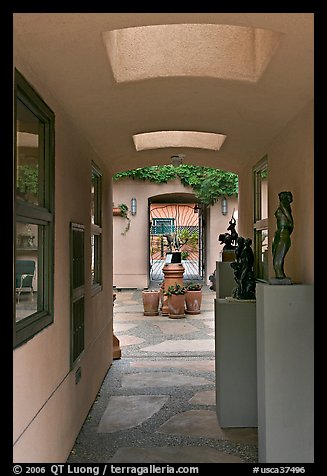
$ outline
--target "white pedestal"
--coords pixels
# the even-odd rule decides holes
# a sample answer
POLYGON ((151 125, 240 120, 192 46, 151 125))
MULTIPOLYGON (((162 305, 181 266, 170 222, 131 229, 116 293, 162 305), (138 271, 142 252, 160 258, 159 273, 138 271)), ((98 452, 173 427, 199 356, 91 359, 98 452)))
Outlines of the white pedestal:
POLYGON ((228 301, 224 299, 217 299, 215 309, 215 345, 216 379, 216 410, 219 423, 221 427, 257 427, 257 406, 256 343, 256 303, 237 301, 228 301))
POLYGON ((218 299, 230 296, 232 296, 232 290, 236 287, 236 283, 234 277, 234 271, 231 266, 231 262, 222 262, 216 261, 216 298, 218 299))
POLYGON ((314 343, 313 336, 313 286, 307 285, 291 285, 287 286, 279 285, 257 284, 256 290, 257 306, 257 347, 258 399, 258 428, 259 462, 266 463, 308 463, 313 462, 314 454, 313 427, 314 423, 313 402, 314 369, 313 354, 314 343))

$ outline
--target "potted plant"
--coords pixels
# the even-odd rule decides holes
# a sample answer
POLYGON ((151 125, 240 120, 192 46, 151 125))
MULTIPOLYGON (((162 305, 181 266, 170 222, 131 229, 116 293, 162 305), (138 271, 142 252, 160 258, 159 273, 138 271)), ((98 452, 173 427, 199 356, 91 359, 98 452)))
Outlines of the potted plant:
POLYGON ((189 314, 200 314, 200 311, 202 299, 202 285, 199 283, 191 282, 186 285, 185 303, 186 305, 186 313, 189 314))
POLYGON ((185 317, 185 298, 186 288, 177 283, 174 285, 170 285, 167 290, 164 291, 164 293, 168 298, 168 303, 169 317, 174 319, 183 318, 185 317))
POLYGON ((122 203, 117 206, 119 207, 113 207, 113 215, 116 216, 120 216, 127 219, 127 223, 125 230, 120 234, 124 235, 126 234, 130 227, 130 223, 131 221, 128 215, 129 208, 128 207, 125 203, 122 203))
POLYGON ((144 315, 147 316, 156 316, 159 314, 158 309, 159 303, 159 299, 160 291, 158 290, 143 290, 142 293, 143 306, 144 310, 144 315))

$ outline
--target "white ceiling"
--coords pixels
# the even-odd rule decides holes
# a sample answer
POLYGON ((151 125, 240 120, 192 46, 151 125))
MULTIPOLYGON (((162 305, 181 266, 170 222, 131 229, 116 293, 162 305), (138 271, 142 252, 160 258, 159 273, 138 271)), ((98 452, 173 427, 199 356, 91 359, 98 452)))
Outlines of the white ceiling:
POLYGON ((212 166, 237 172, 247 162, 258 160, 265 152, 276 135, 313 97, 313 28, 314 14, 308 13, 15 13, 14 18, 14 46, 25 52, 29 62, 34 70, 61 103, 66 112, 83 132, 97 153, 106 161, 113 172, 148 165, 170 163, 170 156, 182 153, 186 155, 184 163, 212 166), (103 38, 103 32, 129 27, 179 23, 201 23, 235 25, 267 29, 282 33, 280 44, 260 79, 255 83, 234 80, 194 77, 165 77, 120 83, 115 83, 103 38), (166 130, 181 131, 195 131, 225 134, 227 138, 219 151, 187 148, 165 148, 136 152, 132 136, 136 134, 166 130))

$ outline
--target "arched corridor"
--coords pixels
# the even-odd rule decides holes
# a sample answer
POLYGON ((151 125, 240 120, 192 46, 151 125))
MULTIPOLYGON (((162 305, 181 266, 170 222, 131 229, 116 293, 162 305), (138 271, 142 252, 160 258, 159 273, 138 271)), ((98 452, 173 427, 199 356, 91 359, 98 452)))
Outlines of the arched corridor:
MULTIPOLYGON (((134 366, 142 360, 166 362, 166 355, 143 349, 143 341, 128 345, 125 332, 138 339, 156 338, 150 345, 163 345, 169 330, 159 319, 144 320, 139 313, 129 329, 120 329, 126 361, 114 362, 115 312, 125 308, 121 301, 113 311, 112 298, 113 287, 142 289, 149 287, 149 199, 160 192, 145 190, 145 182, 135 180, 125 200, 138 199, 137 216, 113 218, 113 208, 124 201, 124 178, 120 192, 115 195, 113 177, 117 172, 172 163, 172 157, 183 156, 184 164, 209 167, 238 174, 238 233, 255 244, 257 303, 252 303, 251 356, 255 353, 258 375, 252 386, 258 409, 258 462, 313 462, 313 329, 314 247, 312 239, 314 224, 314 13, 86 13, 38 13, 14 12, 7 22, 13 25, 13 272, 13 459, 15 463, 64 463, 68 458, 105 377, 113 397, 141 395, 133 380, 137 372, 150 375, 154 368, 134 366), (294 228, 284 267, 289 285, 271 283, 274 273, 271 249, 276 227, 275 213, 280 191, 291 191, 294 228), (119 378, 127 389, 125 378, 130 377, 131 395, 120 394, 119 378), (145 336, 139 322, 150 322, 149 336, 145 336), (136 349, 143 358, 128 354, 136 349), (113 250, 119 240, 120 253, 113 250), (148 255, 138 252, 141 245, 148 255)), ((217 201, 207 214, 206 267, 203 281, 208 285, 208 277, 220 262, 218 234, 225 231, 234 205, 225 216, 217 201)), ((171 345, 189 340, 211 341, 210 351, 196 348, 208 357, 221 334, 210 336, 213 313, 212 307, 198 318, 184 319, 186 330, 171 340, 171 345)), ((169 409, 170 387, 148 387, 150 396, 163 396, 158 413, 161 425, 174 415, 169 409)), ((214 370, 172 369, 179 377, 203 378, 211 382, 200 388, 212 389, 214 370)), ((238 458, 242 456, 231 443, 219 438, 211 439, 207 446, 238 458)), ((201 410, 201 404, 189 401, 198 393, 193 388, 183 398, 181 411, 201 410)), ((107 437, 96 433, 102 414, 94 424, 94 444, 107 437)), ((120 294, 131 302, 125 317, 131 318, 134 295, 120 294)), ((202 360, 202 355, 191 357, 185 350, 184 360, 202 360)), ((156 434, 155 445, 160 448, 164 440, 156 434)), ((182 385, 172 393, 174 399, 186 386, 182 385)), ((242 321, 235 329, 242 336, 242 321)), ((189 441, 196 446, 201 436, 189 441)), ((150 430, 151 418, 143 423, 150 430)), ((169 371, 158 367, 156 374, 169 371)))

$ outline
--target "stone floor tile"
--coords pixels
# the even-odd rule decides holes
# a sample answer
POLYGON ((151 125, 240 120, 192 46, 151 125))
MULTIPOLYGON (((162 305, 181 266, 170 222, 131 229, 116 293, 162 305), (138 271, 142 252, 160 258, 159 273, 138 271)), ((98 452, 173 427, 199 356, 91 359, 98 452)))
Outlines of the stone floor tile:
POLYGON ((204 324, 212 329, 214 329, 215 325, 214 321, 211 320, 211 321, 208 320, 204 322, 204 324))
POLYGON ((208 405, 216 405, 216 394, 215 390, 206 390, 208 391, 197 392, 189 401, 189 403, 193 404, 208 405))
POLYGON ((215 360, 200 360, 188 361, 181 359, 173 360, 173 358, 170 358, 163 361, 155 360, 142 360, 132 361, 130 364, 131 367, 138 368, 180 368, 193 370, 198 371, 215 371, 215 360))
POLYGON ((137 321, 145 321, 149 320, 149 316, 144 316, 143 312, 133 311, 134 312, 129 312, 115 313, 114 316, 114 322, 137 321))
POLYGON ((197 437, 213 438, 222 440, 225 439, 223 432, 218 423, 216 415, 216 412, 207 410, 190 410, 173 416, 168 421, 161 425, 158 431, 159 433, 172 434, 184 436, 197 437))
POLYGON ((184 319, 182 322, 178 320, 171 320, 170 318, 169 322, 163 322, 155 323, 154 325, 158 327, 163 334, 177 335, 181 335, 194 332, 198 332, 198 328, 195 327, 188 323, 184 322, 184 319))
POLYGON ((137 336, 127 335, 120 335, 119 338, 120 342, 120 346, 122 347, 131 345, 135 345, 140 344, 145 341, 143 338, 135 337, 137 336))
POLYGON ((210 352, 214 351, 215 346, 214 339, 194 339, 192 340, 168 340, 161 343, 149 346, 142 348, 142 351, 151 352, 165 353, 188 352, 210 352))
POLYGON ((186 314, 186 319, 189 320, 208 320, 212 321, 213 319, 212 315, 212 311, 208 312, 205 312, 201 311, 201 313, 196 315, 186 314))
POLYGON ((107 407, 100 421, 97 432, 100 433, 110 433, 135 427, 151 417, 155 413, 159 411, 169 398, 169 396, 149 395, 135 395, 131 396, 111 396, 107 407))
POLYGON ((224 428, 222 429, 225 439, 228 440, 241 443, 257 445, 258 443, 258 432, 257 428, 224 428))
POLYGON ((159 372, 135 373, 131 374, 123 375, 122 380, 122 388, 130 387, 137 388, 162 387, 167 387, 172 386, 177 387, 186 386, 190 386, 214 384, 213 382, 202 377, 190 376, 185 375, 174 372, 163 372, 157 371, 159 372))
POLYGON ((138 324, 132 323, 128 323, 114 322, 113 328, 115 333, 125 332, 134 328, 137 327, 138 324))
POLYGON ((144 463, 142 464, 151 463, 190 463, 242 463, 241 459, 236 456, 220 452, 214 448, 198 447, 150 447, 146 448, 134 447, 128 447, 126 448, 120 448, 110 460, 109 463, 144 463))
POLYGON ((143 305, 138 304, 132 305, 134 306, 129 305, 125 305, 125 303, 115 309, 114 310, 114 315, 121 314, 123 314, 142 313, 143 316, 143 306, 143 305))

